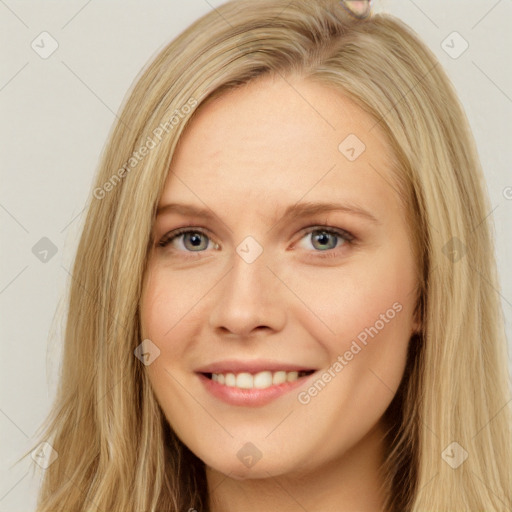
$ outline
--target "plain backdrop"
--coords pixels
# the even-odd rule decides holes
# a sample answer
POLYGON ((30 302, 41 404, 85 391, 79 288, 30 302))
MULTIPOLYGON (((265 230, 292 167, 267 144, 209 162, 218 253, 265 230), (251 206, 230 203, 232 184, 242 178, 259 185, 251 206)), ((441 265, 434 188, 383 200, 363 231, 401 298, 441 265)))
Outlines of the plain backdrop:
MULTIPOLYGON (((145 63, 192 21, 223 3, 216 0, 116 1, 26 1, 0 0, 1 65, 0 70, 0 122, 1 160, 0 221, 2 241, 0 281, 1 326, 0 441, 0 512, 34 511, 41 470, 32 474, 30 457, 16 464, 17 458, 34 444, 33 436, 50 409, 58 376, 65 293, 83 219, 83 212, 97 168, 99 156, 124 95, 145 63), (41 55, 52 50, 52 44, 59 47, 45 59, 41 55)), ((375 11, 393 13, 411 26, 437 55, 459 94, 474 132, 493 209, 487 213, 494 218, 497 257, 501 282, 500 296, 506 317, 508 339, 512 341, 512 282, 511 275, 512 245, 509 232, 512 222, 512 149, 511 130, 512 108, 511 36, 512 6, 511 0, 375 0, 375 11)))

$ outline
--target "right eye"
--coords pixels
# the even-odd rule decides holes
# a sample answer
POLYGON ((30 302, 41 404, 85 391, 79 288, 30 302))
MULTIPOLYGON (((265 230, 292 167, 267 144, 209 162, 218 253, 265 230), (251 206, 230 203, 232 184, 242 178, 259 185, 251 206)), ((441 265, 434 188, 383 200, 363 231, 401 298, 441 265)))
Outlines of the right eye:
MULTIPOLYGON (((198 228, 191 229, 187 227, 188 228, 180 228, 166 234, 158 243, 158 247, 166 247, 172 244, 176 241, 180 241, 181 248, 172 247, 172 250, 184 250, 184 252, 204 252, 208 245, 208 243, 204 244, 201 243, 201 238, 211 241, 207 234, 202 229, 198 228), (200 250, 193 250, 198 248, 200 250)), ((219 245, 213 242, 212 243, 217 250, 219 245)))

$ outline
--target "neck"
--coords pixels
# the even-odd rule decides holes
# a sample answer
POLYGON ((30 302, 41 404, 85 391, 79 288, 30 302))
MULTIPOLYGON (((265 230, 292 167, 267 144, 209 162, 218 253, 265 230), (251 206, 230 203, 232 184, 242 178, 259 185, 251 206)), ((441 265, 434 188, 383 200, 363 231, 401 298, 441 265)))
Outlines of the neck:
POLYGON ((282 512, 295 512, 302 509, 311 512, 382 512, 384 508, 385 494, 384 481, 381 469, 384 458, 383 430, 379 424, 371 431, 355 446, 341 456, 331 459, 321 466, 307 471, 293 471, 286 474, 260 479, 235 480, 209 467, 205 468, 209 491, 211 512, 259 512, 263 510, 278 510, 282 512))

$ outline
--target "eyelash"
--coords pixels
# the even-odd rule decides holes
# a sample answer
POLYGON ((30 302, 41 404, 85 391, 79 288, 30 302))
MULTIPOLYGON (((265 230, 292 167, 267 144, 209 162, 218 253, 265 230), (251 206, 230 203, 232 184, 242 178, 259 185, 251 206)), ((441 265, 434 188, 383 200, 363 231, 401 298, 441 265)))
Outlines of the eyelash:
MULTIPOLYGON (((314 257, 327 258, 331 258, 338 257, 338 252, 345 244, 352 245, 356 244, 356 239, 352 234, 345 230, 337 228, 333 228, 326 226, 316 225, 305 229, 307 230, 303 233, 301 239, 310 234, 316 231, 338 236, 344 241, 342 245, 325 251, 312 251, 319 254, 314 257)), ((205 236, 213 243, 214 243, 203 228, 192 228, 189 226, 177 229, 166 234, 157 244, 159 247, 164 248, 180 236, 187 233, 199 233, 205 236)), ((187 255, 186 258, 193 258, 196 256, 187 255)), ((192 253, 195 251, 187 251, 186 252, 192 253)), ((196 251, 200 253, 205 251, 196 251)))

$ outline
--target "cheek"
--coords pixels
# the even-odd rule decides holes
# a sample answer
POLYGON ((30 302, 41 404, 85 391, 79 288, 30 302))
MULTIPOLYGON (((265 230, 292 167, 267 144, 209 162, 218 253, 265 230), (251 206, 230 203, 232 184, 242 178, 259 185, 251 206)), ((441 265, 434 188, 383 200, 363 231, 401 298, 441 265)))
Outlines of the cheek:
POLYGON ((307 331, 315 333, 315 337, 331 345, 331 341, 350 340, 376 324, 379 331, 410 330, 415 303, 415 278, 412 265, 382 254, 377 258, 362 259, 353 265, 336 269, 312 270, 309 274, 304 272, 298 277, 290 277, 293 288, 299 298, 304 298, 300 305, 303 315, 296 318, 302 318, 307 325, 307 331))
POLYGON ((332 429, 340 429, 340 437, 328 447, 318 447, 319 454, 327 457, 329 450, 342 452, 359 441, 380 419, 396 394, 405 369, 408 346, 411 334, 413 298, 410 287, 414 284, 413 275, 402 272, 391 262, 386 267, 387 273, 381 274, 369 266, 363 271, 346 274, 336 283, 330 282, 331 301, 318 299, 318 305, 324 303, 324 320, 335 334, 326 335, 325 325, 317 320, 303 320, 306 329, 314 333, 328 355, 328 365, 318 379, 326 383, 316 381, 299 396, 300 403, 305 405, 302 412, 305 422, 315 417, 324 417, 323 436, 328 436, 332 429))
MULTIPOLYGON (((296 294, 307 298, 307 309, 302 306, 303 315, 296 314, 307 332, 311 333, 323 346, 332 365, 341 355, 343 371, 351 388, 382 387, 381 378, 384 384, 383 393, 387 395, 390 389, 395 391, 401 379, 405 365, 408 345, 412 331, 415 302, 416 277, 413 255, 405 235, 397 236, 371 253, 362 254, 347 265, 336 268, 309 270, 310 275, 295 277, 295 289, 300 291, 296 294)), ((364 394, 360 397, 365 401, 364 394)))
POLYGON ((190 354, 194 352, 198 332, 204 324, 205 318, 201 308, 201 301, 214 284, 205 279, 198 278, 193 272, 173 271, 160 265, 154 264, 149 266, 144 283, 140 311, 142 334, 158 347, 160 354, 146 369, 153 388, 166 414, 173 416, 172 410, 186 410, 187 402, 182 400, 182 389, 179 384, 185 376, 190 366, 190 354), (174 396, 173 400, 169 402, 169 396, 174 396))
POLYGON ((194 324, 194 320, 190 318, 193 305, 197 301, 195 293, 167 270, 155 266, 149 267, 144 282, 140 311, 141 328, 143 337, 148 339, 158 347, 160 354, 151 364, 145 367, 152 387, 158 401, 169 422, 181 414, 187 412, 190 404, 183 395, 181 386, 182 378, 180 364, 185 360, 188 347, 186 340, 191 338, 190 331, 194 324))
POLYGON ((162 348, 167 350, 172 347, 178 348, 173 340, 179 339, 183 333, 195 325, 194 316, 195 309, 205 292, 204 287, 196 280, 190 279, 190 275, 186 276, 156 266, 149 270, 144 283, 141 305, 141 322, 144 335, 158 344, 163 344, 162 348))
POLYGON ((165 411, 166 403, 165 390, 179 391, 174 388, 176 383, 171 376, 186 353, 186 346, 182 341, 188 338, 186 330, 192 325, 187 316, 188 304, 190 297, 184 299, 184 294, 175 283, 171 282, 170 276, 164 272, 152 269, 150 270, 144 283, 140 312, 141 327, 143 338, 148 339, 159 348, 159 355, 152 363, 145 368, 154 391, 165 411))

